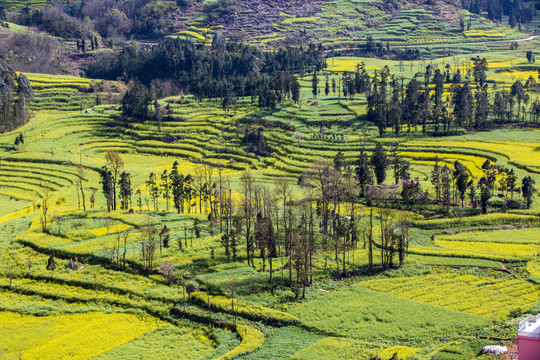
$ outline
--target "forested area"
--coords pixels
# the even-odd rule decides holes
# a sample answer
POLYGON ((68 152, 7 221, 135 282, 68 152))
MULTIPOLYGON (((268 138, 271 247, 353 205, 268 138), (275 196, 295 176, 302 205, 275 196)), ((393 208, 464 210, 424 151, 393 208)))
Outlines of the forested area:
POLYGON ((379 133, 382 137, 388 127, 392 127, 396 136, 399 136, 405 126, 408 133, 417 126, 421 126, 423 135, 428 132, 433 135, 449 135, 453 126, 465 128, 467 132, 480 130, 513 123, 517 124, 522 123, 537 124, 540 117, 540 103, 538 99, 531 100, 531 96, 526 90, 537 90, 539 85, 535 76, 531 75, 524 84, 519 79, 508 89, 500 89, 496 83, 490 84, 486 83, 486 72, 489 64, 485 58, 475 57, 469 63, 462 74, 460 69, 454 69, 447 63, 444 70, 434 69, 429 64, 423 73, 417 73, 413 79, 405 85, 402 79, 398 79, 391 75, 387 67, 375 74, 371 82, 361 64, 354 75, 346 73, 343 77, 343 96, 353 96, 358 92, 367 92, 368 110, 368 117, 379 129, 379 133))
POLYGON ((296 74, 321 70, 325 63, 321 47, 311 44, 306 47, 282 48, 274 52, 263 52, 259 48, 236 42, 228 42, 216 35, 211 47, 198 46, 188 41, 166 39, 148 51, 142 50, 135 46, 126 46, 116 55, 106 56, 88 66, 87 73, 89 77, 109 79, 137 80, 148 86, 154 85, 157 91, 160 82, 171 81, 175 90, 181 90, 192 93, 202 99, 222 98, 225 105, 239 97, 250 96, 255 97, 263 93, 272 98, 269 102, 275 107, 291 90, 290 84, 296 74))
POLYGON ((494 21, 501 21, 504 14, 509 17, 509 24, 512 26, 516 26, 520 23, 527 23, 531 21, 533 17, 533 11, 525 6, 525 1, 521 0, 461 0, 462 7, 474 13, 479 14, 483 12, 487 12, 487 17, 494 21))
POLYGON ((0 129, 3 131, 9 131, 21 126, 26 123, 29 117, 28 107, 34 96, 33 89, 25 75, 21 73, 18 75, 4 64, 0 63, 0 129))

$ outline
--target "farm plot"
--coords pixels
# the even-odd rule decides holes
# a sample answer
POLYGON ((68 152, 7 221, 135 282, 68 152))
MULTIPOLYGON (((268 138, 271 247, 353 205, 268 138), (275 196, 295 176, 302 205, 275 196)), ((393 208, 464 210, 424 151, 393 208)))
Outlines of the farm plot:
POLYGON ((443 307, 447 309, 464 312, 475 315, 496 319, 508 318, 510 312, 518 308, 526 310, 536 303, 540 295, 538 287, 521 280, 489 277, 483 277, 472 275, 462 275, 450 273, 440 273, 420 276, 368 280, 358 283, 358 285, 369 289, 388 293, 424 303, 443 307))
POLYGON ((97 360, 134 359, 148 358, 164 360, 173 358, 184 359, 201 359, 211 355, 214 349, 212 340, 206 336, 200 331, 195 331, 186 327, 179 327, 167 325, 145 334, 128 342, 103 353, 95 358, 97 360))
POLYGON ((115 314, 93 313, 38 317, 8 312, 1 312, 0 317, 0 336, 3 340, 0 346, 0 356, 5 357, 15 357, 49 359, 87 359, 126 343, 140 336, 153 331, 167 324, 154 318, 123 314, 115 314))
POLYGON ((488 319, 478 316, 445 309, 428 304, 424 304, 411 300, 367 289, 359 285, 353 285, 342 289, 319 295, 314 298, 293 306, 289 312, 300 318, 304 324, 326 332, 361 340, 374 341, 384 339, 396 341, 400 341, 405 344, 430 339, 434 336, 444 336, 458 331, 485 325, 490 321, 488 319), (416 314, 412 318, 409 314, 416 314))

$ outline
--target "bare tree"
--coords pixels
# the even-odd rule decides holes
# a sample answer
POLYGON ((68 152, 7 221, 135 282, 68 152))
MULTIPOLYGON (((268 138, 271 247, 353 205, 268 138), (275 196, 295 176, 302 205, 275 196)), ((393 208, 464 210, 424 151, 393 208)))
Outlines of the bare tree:
POLYGON ((86 211, 85 196, 83 182, 85 180, 84 178, 84 174, 83 167, 79 165, 78 168, 78 174, 77 181, 78 191, 80 191, 82 199, 82 201, 83 211, 86 211))
POLYGON ((254 211, 254 181, 249 170, 247 170, 242 174, 241 179, 243 197, 241 206, 242 208, 242 212, 245 231, 245 236, 247 247, 246 251, 248 264, 254 266, 252 256, 253 250, 252 223, 255 214, 254 211))
POLYGON ((118 152, 110 150, 106 152, 105 158, 107 166, 108 164, 112 168, 113 180, 114 182, 112 187, 113 189, 113 209, 116 210, 116 185, 118 180, 118 176, 121 170, 124 166, 124 162, 118 152))
POLYGON ((126 268, 126 263, 127 245, 127 241, 129 237, 131 230, 131 228, 127 228, 129 229, 124 230, 122 234, 122 235, 124 242, 124 250, 122 258, 122 267, 125 272, 126 268))
POLYGON ((175 282, 176 280, 176 276, 174 272, 174 266, 172 265, 167 261, 162 261, 159 268, 159 272, 167 281, 169 285, 175 282))
POLYGON ((329 162, 323 161, 315 161, 309 172, 304 175, 305 180, 303 185, 313 188, 315 196, 318 202, 318 212, 322 218, 323 249, 325 256, 325 273, 327 268, 327 258, 329 231, 331 213, 339 212, 339 204, 342 192, 341 185, 341 175, 329 162), (333 209, 330 211, 330 206, 333 202, 333 209))
POLYGON ((42 213, 40 218, 42 226, 42 230, 44 233, 48 232, 47 223, 48 205, 48 201, 50 197, 50 189, 46 187, 42 187, 42 213))
POLYGON ((11 288, 13 279, 16 275, 16 274, 18 267, 17 262, 12 258, 11 254, 8 254, 8 256, 7 260, 4 260, 4 269, 3 274, 4 272, 5 277, 9 279, 9 287, 11 288))
MULTIPOLYGON (((379 214, 380 228, 381 266, 384 271, 392 264, 393 257, 395 249, 392 243, 394 239, 394 212, 388 208, 388 202, 396 198, 397 187, 394 185, 390 186, 380 185, 372 186, 367 189, 366 196, 371 207, 370 222, 370 230, 369 234, 370 238, 370 254, 372 254, 373 235, 373 214, 372 214, 374 203, 377 205, 379 214)), ((370 255, 370 269, 372 269, 372 255, 370 255)))
POLYGON ((156 238, 158 235, 159 231, 157 227, 153 225, 145 225, 141 232, 141 243, 142 259, 145 266, 147 270, 151 270, 153 267, 153 261, 155 257, 156 243, 156 238))
POLYGON ((63 220, 63 217, 60 215, 56 215, 53 217, 56 222, 58 225, 58 236, 61 237, 61 224, 63 220))

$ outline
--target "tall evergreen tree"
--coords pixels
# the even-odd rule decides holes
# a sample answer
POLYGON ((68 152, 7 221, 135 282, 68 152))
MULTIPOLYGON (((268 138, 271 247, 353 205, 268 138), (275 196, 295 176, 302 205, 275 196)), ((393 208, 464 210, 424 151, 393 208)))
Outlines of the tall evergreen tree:
POLYGON ((106 167, 108 166, 103 166, 100 171, 100 174, 103 194, 106 200, 107 207, 107 211, 110 212, 113 207, 114 201, 115 184, 112 172, 106 167))
POLYGON ((132 192, 131 175, 124 171, 120 174, 120 178, 118 182, 119 192, 119 196, 121 200, 121 205, 122 209, 126 210, 130 208, 132 192))
POLYGON ((356 162, 356 166, 355 171, 356 177, 361 190, 361 195, 364 196, 365 194, 365 190, 367 186, 373 184, 373 178, 371 170, 369 166, 369 160, 367 155, 362 148, 359 158, 358 158, 356 162))
POLYGON ((372 155, 370 162, 373 167, 376 179, 378 184, 382 184, 386 178, 386 172, 388 165, 388 159, 384 148, 381 142, 377 142, 376 146, 372 155))
POLYGON ((173 164, 171 173, 169 174, 170 180, 170 185, 172 193, 174 206, 178 213, 184 212, 184 176, 178 172, 178 164, 177 160, 173 164))
POLYGON ((312 90, 313 98, 315 99, 317 98, 318 90, 318 79, 317 72, 315 71, 313 72, 312 83, 312 90))
POLYGON ((489 187, 485 185, 480 185, 481 187, 481 192, 480 199, 482 211, 483 215, 488 213, 488 203, 491 197, 492 197, 492 193, 489 187))
POLYGON ((522 194, 524 199, 526 203, 527 209, 530 209, 531 206, 533 201, 534 189, 535 180, 530 176, 526 176, 522 181, 522 194))

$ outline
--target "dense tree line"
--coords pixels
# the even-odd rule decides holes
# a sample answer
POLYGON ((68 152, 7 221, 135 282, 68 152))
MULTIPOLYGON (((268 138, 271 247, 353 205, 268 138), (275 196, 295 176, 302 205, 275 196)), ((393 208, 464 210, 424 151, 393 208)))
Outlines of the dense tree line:
POLYGON ((65 38, 80 38, 88 36, 92 30, 91 24, 85 22, 67 14, 59 7, 47 6, 42 9, 32 9, 29 7, 22 8, 15 20, 20 25, 37 27, 45 31, 54 36, 65 38))
POLYGON ((380 41, 375 41, 370 34, 364 43, 352 49, 344 49, 334 50, 329 53, 329 57, 347 56, 366 57, 371 57, 398 60, 418 60, 421 54, 419 48, 409 48, 391 47, 388 42, 385 44, 380 41))
POLYGON ((10 130, 18 127, 24 124, 28 119, 28 107, 34 96, 33 90, 26 76, 22 73, 18 75, 12 70, 0 62, 0 130, 10 130))
POLYGON ((461 6, 473 13, 480 14, 486 11, 488 19, 501 23, 503 15, 508 17, 510 26, 514 27, 521 23, 528 23, 532 20, 534 13, 526 6, 526 2, 522 0, 461 0, 461 6))
MULTIPOLYGON (((334 78, 331 89, 337 96, 352 99, 355 94, 365 94, 368 102, 367 118, 378 127, 381 137, 385 134, 388 128, 392 128, 397 137, 405 130, 408 134, 419 126, 423 134, 444 135, 457 132, 460 127, 468 131, 479 130, 511 123, 518 124, 528 122, 537 124, 540 119, 540 101, 531 99, 531 95, 527 93, 527 89, 538 89, 539 85, 537 79, 532 76, 523 84, 519 79, 509 88, 499 88, 496 83, 487 84, 486 73, 488 64, 486 58, 474 57, 466 67, 466 72, 462 74, 460 68, 454 69, 449 63, 442 69, 428 65, 423 72, 416 73, 412 80, 406 83, 404 78, 391 74, 390 69, 386 66, 372 76, 368 74, 363 63, 359 64, 355 72, 344 72, 336 87, 334 78)), ((327 95, 331 91, 328 83, 324 88, 327 95)))
POLYGON ((306 47, 301 46, 297 48, 288 47, 271 52, 262 52, 259 48, 236 42, 227 42, 218 36, 216 36, 211 47, 199 46, 187 41, 172 39, 165 39, 149 51, 140 49, 135 45, 127 45, 117 54, 106 55, 88 66, 87 73, 90 77, 109 79, 136 80, 154 92, 156 81, 172 81, 177 89, 192 93, 201 99, 219 99, 226 110, 233 106, 237 98, 250 96, 253 102, 258 99, 259 106, 266 108, 273 108, 288 96, 298 102, 300 87, 294 74, 302 75, 307 72, 318 71, 325 66, 322 47, 311 44, 306 47))
POLYGON ((499 166, 486 160, 482 167, 484 174, 477 182, 471 177, 467 168, 460 161, 455 161, 453 170, 446 164, 442 167, 437 158, 430 179, 435 191, 434 199, 442 205, 443 214, 449 215, 450 206, 455 205, 464 206, 465 199, 468 199, 471 207, 476 208, 480 205, 482 212, 487 213, 490 207, 501 209, 516 209, 524 207, 528 209, 532 206, 535 181, 529 176, 523 177, 521 187, 519 187, 518 179, 513 169, 499 166), (515 193, 521 193, 523 200, 523 204, 513 197, 515 193), (499 192, 497 197, 494 197, 495 191, 499 192))

